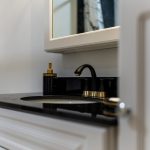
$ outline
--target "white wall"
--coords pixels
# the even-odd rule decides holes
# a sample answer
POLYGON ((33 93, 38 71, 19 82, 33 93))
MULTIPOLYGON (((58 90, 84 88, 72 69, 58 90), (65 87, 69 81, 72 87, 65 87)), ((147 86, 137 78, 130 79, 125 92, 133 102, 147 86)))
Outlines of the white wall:
MULTIPOLYGON (((118 72, 117 70, 118 66, 118 62, 117 51, 116 49, 106 49, 108 50, 93 51, 78 53, 66 54, 63 58, 62 63, 63 61, 63 69, 64 69, 62 73, 60 73, 64 76, 74 76, 74 72, 76 68, 83 64, 90 64, 94 67, 97 74, 97 76, 118 76, 118 72)), ((89 70, 87 69, 83 72, 82 76, 89 76, 89 70)))
POLYGON ((37 92, 42 90, 42 74, 45 70, 47 66, 49 60, 56 63, 55 64, 57 67, 55 67, 59 73, 59 66, 61 59, 61 55, 47 54, 43 50, 43 30, 44 32, 43 25, 43 0, 0 0, 0 93, 8 93, 33 92, 37 92))
POLYGON ((42 73, 46 70, 47 64, 50 60, 54 65, 54 69, 58 74, 60 76, 72 76, 75 69, 80 65, 85 63, 89 63, 94 66, 99 76, 117 76, 117 51, 115 50, 99 51, 95 52, 68 54, 64 56, 60 54, 52 54, 44 52, 44 37, 43 6, 45 0, 0 0, 0 62, 0 93, 17 93, 38 92, 42 91, 42 73))

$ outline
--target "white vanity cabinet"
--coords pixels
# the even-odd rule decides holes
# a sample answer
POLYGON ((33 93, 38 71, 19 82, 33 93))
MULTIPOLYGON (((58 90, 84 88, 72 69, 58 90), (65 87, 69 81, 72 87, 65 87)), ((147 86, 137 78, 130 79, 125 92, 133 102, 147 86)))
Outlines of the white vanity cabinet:
POLYGON ((115 134, 115 128, 106 128, 98 126, 93 126, 80 123, 77 123, 69 121, 36 115, 4 109, 0 109, 0 146, 1 146, 10 150, 116 150, 115 139, 114 132, 115 134))

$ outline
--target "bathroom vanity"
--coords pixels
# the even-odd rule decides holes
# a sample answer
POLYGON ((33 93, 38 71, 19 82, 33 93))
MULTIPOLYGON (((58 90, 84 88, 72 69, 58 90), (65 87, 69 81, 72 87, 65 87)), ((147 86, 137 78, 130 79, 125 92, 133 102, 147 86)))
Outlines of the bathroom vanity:
POLYGON ((0 146, 6 149, 15 150, 25 150, 29 149, 44 150, 105 150, 116 150, 118 118, 117 114, 118 107, 117 109, 118 104, 114 102, 110 103, 101 98, 105 97, 94 97, 99 95, 93 95, 93 93, 102 93, 106 92, 108 97, 117 96, 117 78, 113 77, 96 77, 95 69, 91 66, 86 64, 81 66, 76 69, 75 73, 81 74, 82 70, 88 66, 91 70, 92 74, 92 78, 88 77, 53 77, 53 72, 51 66, 48 70, 48 73, 44 74, 44 83, 43 94, 34 93, 24 94, 12 94, 0 95, 0 146), (90 95, 82 95, 86 89, 88 93, 92 92, 90 95))
POLYGON ((117 127, 117 120, 114 118, 101 116, 100 119, 95 120, 90 117, 85 118, 84 116, 79 115, 75 117, 69 113, 70 115, 67 116, 67 113, 51 113, 43 111, 41 103, 25 102, 21 100, 20 101, 20 97, 29 95, 33 94, 13 94, 11 95, 5 95, 1 96, 0 101, 0 146, 6 149, 15 150, 25 150, 29 149, 44 150, 89 150, 116 150, 116 144, 117 140, 116 138, 117 130, 116 125, 117 127))

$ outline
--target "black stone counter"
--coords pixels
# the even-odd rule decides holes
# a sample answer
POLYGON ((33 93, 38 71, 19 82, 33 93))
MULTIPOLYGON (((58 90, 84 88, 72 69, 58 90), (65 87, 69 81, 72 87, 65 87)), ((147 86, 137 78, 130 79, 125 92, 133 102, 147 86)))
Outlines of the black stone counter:
POLYGON ((19 99, 22 97, 29 96, 35 96, 33 95, 40 96, 42 95, 39 93, 28 93, 26 94, 1 94, 0 97, 0 108, 9 109, 9 110, 18 111, 22 112, 27 113, 38 115, 46 117, 50 117, 53 118, 66 120, 74 122, 78 122, 82 123, 95 125, 105 127, 117 126, 118 124, 118 119, 115 117, 110 117, 102 115, 98 115, 94 116, 89 113, 85 113, 73 111, 63 109, 59 109, 50 111, 45 111, 42 104, 38 103, 31 102, 27 102, 19 99))

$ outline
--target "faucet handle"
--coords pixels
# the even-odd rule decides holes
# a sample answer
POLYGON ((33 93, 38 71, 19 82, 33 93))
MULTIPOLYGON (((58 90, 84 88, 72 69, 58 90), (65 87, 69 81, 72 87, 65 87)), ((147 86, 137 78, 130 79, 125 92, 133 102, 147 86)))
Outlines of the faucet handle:
POLYGON ((83 97, 90 97, 91 93, 90 95, 90 91, 86 90, 84 90, 83 93, 83 97))
POLYGON ((83 97, 98 98, 97 97, 97 91, 83 91, 83 97))
POLYGON ((106 92, 104 91, 97 91, 96 96, 97 98, 101 99, 105 99, 106 97, 106 92))
POLYGON ((96 98, 100 100, 100 101, 104 99, 106 99, 106 92, 102 91, 90 91, 87 90, 83 91, 83 96, 86 97, 96 98))

